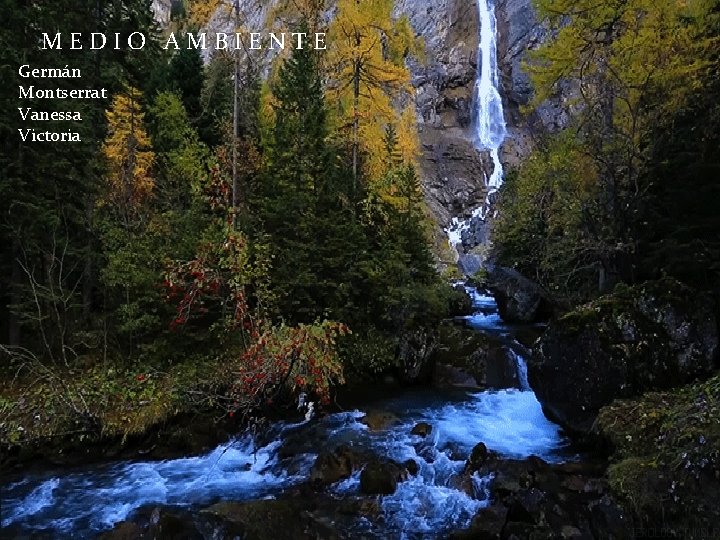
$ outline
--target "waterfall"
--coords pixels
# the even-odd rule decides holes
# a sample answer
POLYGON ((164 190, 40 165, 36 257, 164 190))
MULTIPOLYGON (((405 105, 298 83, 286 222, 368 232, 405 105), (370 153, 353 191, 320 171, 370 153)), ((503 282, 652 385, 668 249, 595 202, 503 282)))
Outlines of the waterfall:
POLYGON ((503 170, 499 155, 499 150, 506 136, 506 127, 501 96, 499 90, 499 80, 497 60, 497 33, 494 0, 478 0, 480 35, 478 50, 478 68, 474 91, 474 143, 477 149, 488 152, 493 162, 493 171, 489 178, 484 178, 488 189, 485 202, 473 211, 470 218, 463 220, 454 218, 447 231, 451 245, 456 246, 462 243, 462 232, 469 230, 472 219, 485 219, 490 202, 490 196, 500 188, 503 180, 503 170))
POLYGON ((519 385, 521 390, 526 391, 531 390, 528 379, 528 369, 527 364, 523 356, 514 351, 510 348, 510 353, 515 361, 519 385))

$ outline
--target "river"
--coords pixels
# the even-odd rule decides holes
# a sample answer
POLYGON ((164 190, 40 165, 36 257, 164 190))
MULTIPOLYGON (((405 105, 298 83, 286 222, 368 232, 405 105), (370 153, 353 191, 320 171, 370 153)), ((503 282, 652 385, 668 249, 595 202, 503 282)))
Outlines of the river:
MULTIPOLYGON (((2 487, 2 526, 9 532, 45 531, 52 538, 90 538, 133 516, 135 510, 153 505, 172 506, 197 509, 222 500, 249 500, 280 496, 290 488, 306 481, 318 452, 344 444, 402 462, 412 458, 419 466, 419 474, 399 484, 395 494, 381 497, 382 525, 356 524, 372 533, 371 537, 393 539, 442 537, 447 532, 467 525, 477 510, 488 503, 485 478, 474 477, 475 496, 452 487, 451 478, 461 472, 473 447, 480 441, 505 457, 519 458, 536 455, 550 462, 561 462, 571 455, 559 428, 546 419, 533 392, 528 387, 523 355, 515 353, 520 387, 478 392, 424 389, 405 391, 354 410, 328 415, 297 424, 281 423, 257 438, 245 434, 221 445, 208 454, 165 461, 120 462, 65 471, 48 471, 2 487), (392 412, 398 420, 386 429, 373 431, 360 421, 369 409, 392 412), (409 432, 419 421, 431 424, 432 433, 425 439, 409 432), (280 449, 293 445, 290 457, 280 449)), ((498 315, 493 298, 468 288, 476 313, 459 322, 512 342, 515 330, 504 325, 498 315)), ((328 488, 338 497, 359 493, 358 473, 328 488)))

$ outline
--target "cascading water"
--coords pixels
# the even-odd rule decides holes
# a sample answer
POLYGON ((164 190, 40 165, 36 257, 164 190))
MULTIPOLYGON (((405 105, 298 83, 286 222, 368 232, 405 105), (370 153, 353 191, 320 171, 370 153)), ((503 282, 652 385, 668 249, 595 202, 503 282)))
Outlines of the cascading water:
POLYGON ((472 212, 472 216, 467 219, 454 218, 447 231, 451 245, 456 246, 462 243, 462 233, 468 230, 473 219, 485 219, 490 203, 490 196, 500 188, 503 180, 503 170, 499 155, 499 150, 507 134, 501 95, 499 91, 499 81, 497 59, 497 31, 494 0, 478 0, 480 35, 478 50, 478 68, 474 91, 474 142, 478 150, 488 151, 493 163, 493 171, 489 178, 486 178, 487 194, 486 201, 472 212))
MULTIPOLYGON (((524 353, 513 352, 519 387, 475 392, 463 390, 445 394, 430 389, 403 394, 372 405, 375 410, 392 411, 398 420, 385 430, 373 431, 359 420, 365 413, 358 411, 333 414, 297 424, 278 424, 257 439, 244 435, 203 456, 156 462, 127 462, 27 477, 18 482, 0 486, 1 527, 11 527, 20 536, 28 531, 44 530, 55 538, 90 538, 131 516, 141 507, 166 506, 201 508, 220 500, 232 501, 279 497, 291 487, 306 481, 318 452, 344 444, 401 462, 411 459, 418 465, 418 474, 398 484, 396 493, 380 498, 383 519, 376 523, 361 519, 350 533, 352 537, 397 540, 446 537, 450 531, 467 526, 480 508, 487 505, 492 476, 472 476, 473 495, 457 488, 453 480, 463 471, 467 457, 478 441, 507 458, 523 458, 534 454, 552 462, 568 459, 567 441, 561 435, 560 428, 545 418, 540 404, 528 386, 524 353), (425 438, 411 433, 413 426, 422 421, 432 425, 431 434, 425 438)), ((499 319, 494 298, 467 286, 476 313, 466 318, 467 325, 522 350, 508 327, 499 319)), ((338 497, 359 495, 359 472, 329 488, 338 497)))

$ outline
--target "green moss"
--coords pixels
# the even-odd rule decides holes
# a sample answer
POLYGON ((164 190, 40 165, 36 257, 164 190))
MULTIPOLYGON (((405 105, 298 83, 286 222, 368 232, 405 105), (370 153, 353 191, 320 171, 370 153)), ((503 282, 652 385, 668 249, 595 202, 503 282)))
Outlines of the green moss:
POLYGON ((488 270, 485 268, 481 268, 467 279, 467 284, 479 288, 483 288, 487 286, 489 274, 488 270))
POLYGON ((622 496, 638 514, 658 514, 662 512, 663 506, 666 502, 658 491, 658 485, 662 480, 662 476, 658 469, 657 464, 648 459, 634 457, 625 459, 610 466, 608 470, 611 489, 622 496))
POLYGON ((649 520, 663 518, 673 525, 690 529, 698 524, 718 523, 720 512, 716 503, 720 494, 720 374, 705 382, 687 386, 671 392, 652 392, 636 400, 618 401, 602 409, 598 417, 598 426, 601 433, 611 441, 615 450, 614 463, 608 470, 611 487, 634 506, 638 514, 649 520))

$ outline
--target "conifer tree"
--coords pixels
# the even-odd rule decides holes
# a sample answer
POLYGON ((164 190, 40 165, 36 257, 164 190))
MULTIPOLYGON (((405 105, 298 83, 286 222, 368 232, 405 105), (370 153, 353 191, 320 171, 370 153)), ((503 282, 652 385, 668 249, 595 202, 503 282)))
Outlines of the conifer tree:
POLYGON ((421 45, 414 37, 407 18, 392 19, 393 0, 339 0, 337 8, 337 13, 328 30, 328 70, 331 81, 328 93, 333 107, 335 128, 343 133, 351 148, 353 177, 356 183, 361 171, 361 154, 366 153, 367 159, 364 170, 369 177, 376 179, 382 176, 382 161, 383 157, 382 138, 385 126, 398 120, 398 114, 393 106, 393 100, 406 91, 410 91, 410 76, 403 59, 409 54, 421 52, 421 45))

